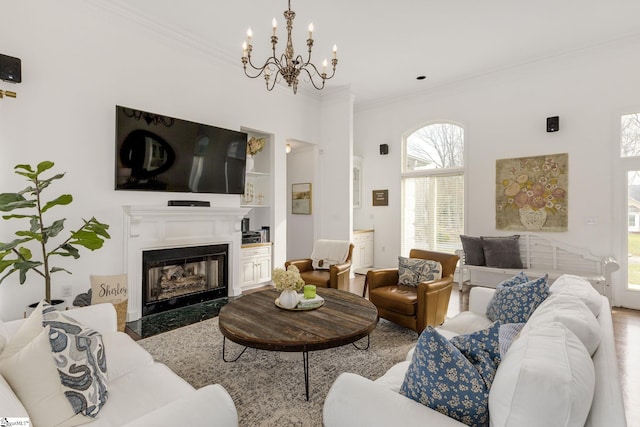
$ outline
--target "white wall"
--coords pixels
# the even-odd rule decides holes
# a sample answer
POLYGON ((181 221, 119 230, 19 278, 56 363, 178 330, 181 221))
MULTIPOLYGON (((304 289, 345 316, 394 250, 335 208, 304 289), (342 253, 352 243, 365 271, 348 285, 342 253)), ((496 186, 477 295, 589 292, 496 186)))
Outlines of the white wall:
POLYGON ((287 157, 287 260, 296 259, 308 258, 311 254, 315 240, 314 237, 314 215, 319 215, 316 212, 316 183, 314 182, 316 170, 317 147, 313 144, 307 144, 299 148, 292 150, 287 157), (292 189, 292 185, 298 183, 312 183, 312 208, 311 215, 292 214, 292 202, 291 197, 292 189))
POLYGON ((376 266, 394 266, 401 247, 400 224, 400 172, 402 136, 430 121, 442 119, 458 122, 466 128, 466 233, 474 235, 500 234, 495 230, 495 159, 558 153, 569 153, 569 230, 564 233, 549 233, 549 237, 575 246, 588 248, 595 254, 621 256, 615 251, 612 235, 618 231, 614 222, 613 192, 614 160, 617 155, 617 129, 620 113, 640 104, 640 86, 637 79, 640 66, 640 40, 630 40, 625 42, 500 72, 470 81, 405 98, 367 106, 354 112, 354 149, 363 159, 363 208, 354 210, 354 221, 357 227, 374 227, 376 235, 375 254, 376 266), (389 188, 389 207, 372 207, 370 195, 372 190, 389 188), (560 115, 560 131, 555 133, 546 133, 546 117, 560 115), (378 150, 381 143, 389 144, 389 155, 381 156, 378 150), (587 216, 597 217, 597 225, 586 225, 587 216))
MULTIPOLYGON (((81 259, 75 262, 64 259, 56 264, 69 269, 74 275, 54 274, 54 297, 59 296, 59 283, 72 284, 74 295, 89 289, 89 274, 117 274, 123 269, 122 205, 165 205, 168 199, 194 199, 194 195, 114 191, 115 104, 123 105, 231 129, 250 128, 274 135, 274 171, 286 171, 285 142, 290 138, 312 141, 320 141, 320 101, 304 94, 280 90, 266 92, 263 82, 244 77, 240 64, 233 66, 212 54, 178 42, 148 26, 80 0, 57 1, 33 0, 27 2, 8 2, 3 5, 4 22, 0 26, 1 53, 22 58, 23 83, 16 85, 0 82, 0 89, 17 91, 19 97, 0 99, 0 192, 12 192, 23 188, 23 181, 12 173, 12 165, 50 160, 56 163, 55 171, 67 171, 67 176, 52 188, 51 195, 67 192, 75 197, 73 205, 50 210, 51 218, 67 217, 67 229, 78 226, 80 219, 94 216, 109 224, 112 237, 101 251, 93 253, 83 250, 81 259)), ((5 320, 20 317, 26 304, 40 299, 44 294, 42 280, 33 274, 19 291, 18 276, 14 275, 0 284, 0 317, 5 320)), ((286 254, 286 175, 278 172, 274 179, 277 192, 273 195, 275 227, 271 230, 274 247, 274 265, 284 264, 286 254)), ((197 199, 209 200, 215 206, 239 206, 240 196, 197 195, 197 199)), ((11 241, 19 223, 0 222, 0 241, 11 241)))
POLYGON ((315 240, 322 239, 350 240, 353 228, 352 207, 353 121, 353 114, 354 98, 349 88, 344 88, 338 91, 323 96, 321 119, 321 143, 319 161, 315 181, 317 185, 314 196, 315 222, 315 240))

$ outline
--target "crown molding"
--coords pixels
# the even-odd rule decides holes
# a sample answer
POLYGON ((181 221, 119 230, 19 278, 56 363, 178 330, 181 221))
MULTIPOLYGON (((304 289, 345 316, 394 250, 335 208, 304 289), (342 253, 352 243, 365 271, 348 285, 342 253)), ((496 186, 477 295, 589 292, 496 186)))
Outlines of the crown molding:
POLYGON ((92 6, 100 12, 119 17, 124 19, 156 35, 170 40, 193 49, 198 52, 215 59, 225 64, 230 65, 237 69, 240 68, 238 58, 227 53, 219 46, 187 32, 181 29, 148 17, 142 14, 137 10, 128 5, 126 1, 120 0, 87 0, 86 3, 92 6))

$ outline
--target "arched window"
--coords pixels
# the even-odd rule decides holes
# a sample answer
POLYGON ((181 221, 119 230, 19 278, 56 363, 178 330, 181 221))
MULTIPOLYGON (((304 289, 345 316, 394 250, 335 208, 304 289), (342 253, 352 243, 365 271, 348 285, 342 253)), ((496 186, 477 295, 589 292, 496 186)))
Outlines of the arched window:
POLYGON ((406 254, 413 248, 451 252, 461 247, 459 236, 464 230, 464 129, 456 124, 439 122, 430 124, 417 130, 406 137, 403 146, 402 187, 402 253, 406 254))

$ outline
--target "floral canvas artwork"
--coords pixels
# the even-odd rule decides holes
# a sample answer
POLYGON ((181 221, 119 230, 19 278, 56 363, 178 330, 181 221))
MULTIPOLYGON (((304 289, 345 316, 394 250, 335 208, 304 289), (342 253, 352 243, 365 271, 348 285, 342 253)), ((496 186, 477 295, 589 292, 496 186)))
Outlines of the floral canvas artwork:
POLYGON ((568 225, 568 153, 530 157, 496 160, 496 229, 503 230, 548 231, 552 232, 567 231, 568 225))

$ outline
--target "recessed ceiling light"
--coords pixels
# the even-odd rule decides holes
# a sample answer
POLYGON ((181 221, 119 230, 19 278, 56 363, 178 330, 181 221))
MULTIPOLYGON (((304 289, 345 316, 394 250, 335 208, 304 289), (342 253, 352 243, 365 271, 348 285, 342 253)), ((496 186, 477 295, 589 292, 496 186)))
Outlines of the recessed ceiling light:
POLYGON ((426 79, 426 76, 422 75, 419 76, 415 79, 419 80, 423 80, 426 79))

